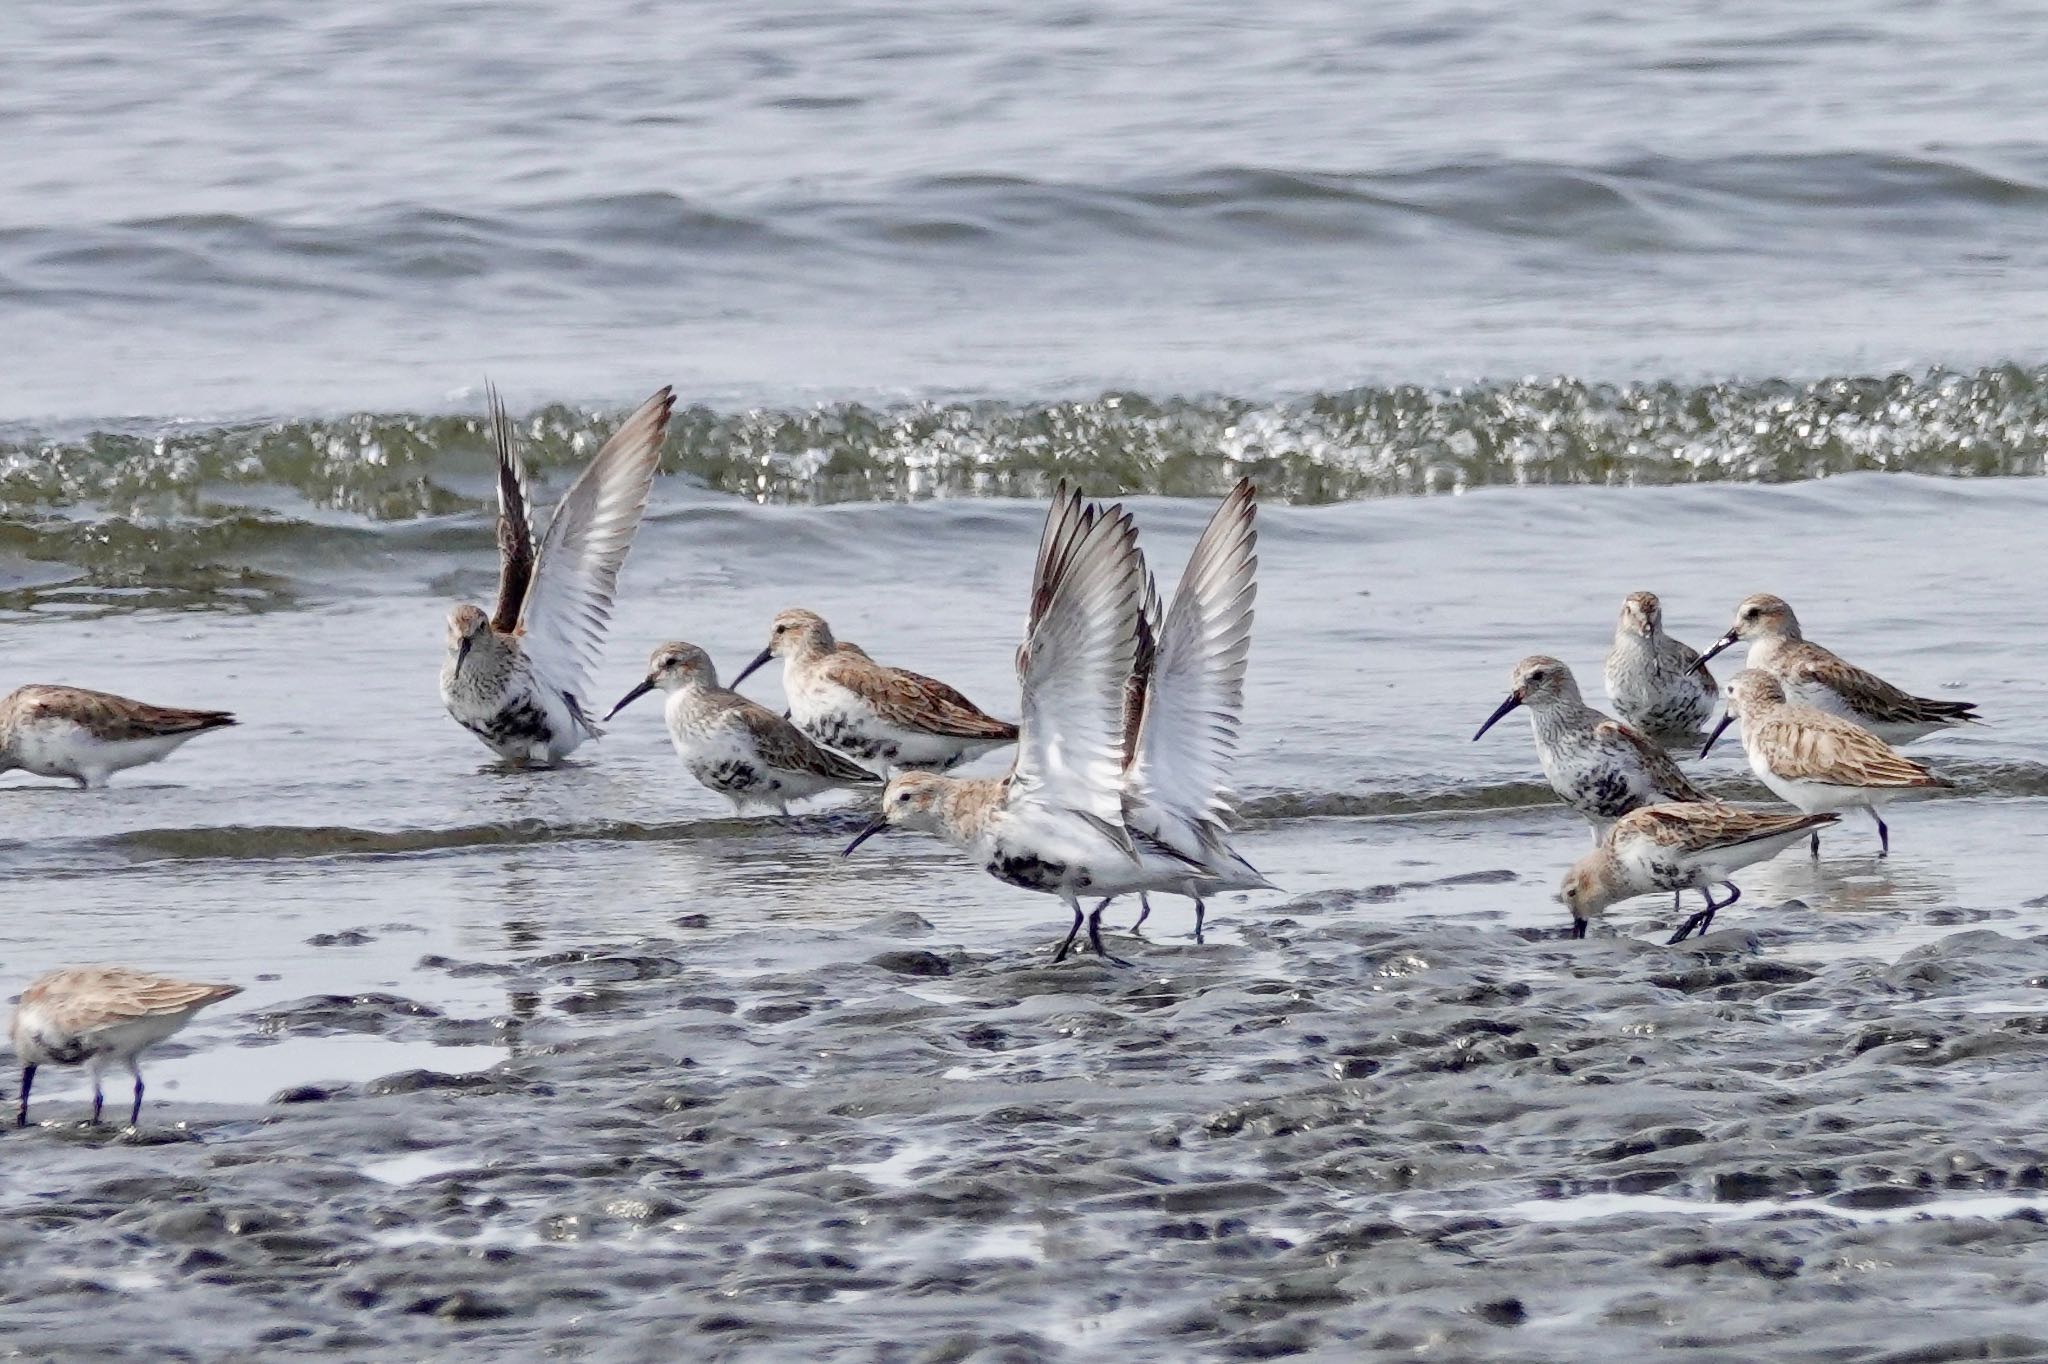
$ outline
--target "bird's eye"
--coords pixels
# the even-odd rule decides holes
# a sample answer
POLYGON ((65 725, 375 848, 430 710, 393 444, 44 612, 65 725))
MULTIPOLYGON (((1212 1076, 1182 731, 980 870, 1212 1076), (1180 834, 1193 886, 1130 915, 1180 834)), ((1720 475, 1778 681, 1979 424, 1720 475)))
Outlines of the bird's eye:
POLYGON ((786 624, 779 624, 774 627, 774 633, 778 635, 786 633, 790 627, 786 624))

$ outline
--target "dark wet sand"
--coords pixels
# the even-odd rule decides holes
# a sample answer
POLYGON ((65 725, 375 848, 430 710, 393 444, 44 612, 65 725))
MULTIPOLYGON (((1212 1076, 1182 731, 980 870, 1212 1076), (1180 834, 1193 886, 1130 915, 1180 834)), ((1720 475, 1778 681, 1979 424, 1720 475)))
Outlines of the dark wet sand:
MULTIPOLYGON (((251 1041, 344 1033, 446 1044, 497 1040, 512 1058, 477 1074, 405 1071, 360 1085, 306 1085, 245 1111, 198 1106, 136 1140, 60 1125, 9 1136, 0 1251, 8 1343, 36 1357, 229 1359, 295 1356, 644 1359, 1051 1360, 1405 1356, 1468 1359, 1932 1360, 2048 1357, 2048 1227, 2043 1212, 2048 941, 1956 920, 1894 963, 1856 955, 1857 921, 1788 905, 1752 914, 1688 951, 1612 936, 1572 945, 1539 930, 1452 922, 1385 924, 1405 893, 1386 887, 1306 897, 1240 926, 1241 942, 1199 947, 1172 935, 1128 946, 1141 966, 1043 965, 1048 935, 1019 931, 996 950, 964 950, 905 912, 836 932, 778 928, 718 939, 687 914, 667 933, 490 963, 430 957, 428 972, 492 976, 511 1007, 470 1018, 390 995, 306 999, 254 1016, 251 1041), (1763 955, 1754 937, 1831 948, 1833 960, 1763 955)), ((1180 934, 1184 906, 1163 903, 1153 920, 1180 934)), ((56 1100, 38 1108, 45 1123, 78 1116, 56 1100)))

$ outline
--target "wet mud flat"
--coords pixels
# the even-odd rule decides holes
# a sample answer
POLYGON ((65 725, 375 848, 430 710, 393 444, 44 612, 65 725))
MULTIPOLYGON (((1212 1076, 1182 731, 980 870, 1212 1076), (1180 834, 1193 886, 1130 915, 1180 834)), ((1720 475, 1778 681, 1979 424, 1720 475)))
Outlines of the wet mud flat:
POLYGON ((1785 904, 1678 950, 1654 945, 1655 905, 1582 944, 1511 925, 1400 919, 1396 888, 1308 896, 1242 921, 1240 941, 1199 946, 1178 937, 1185 906, 1162 902, 1151 941, 1113 940, 1137 964, 1045 966, 1052 925, 965 949, 903 912, 829 932, 781 927, 721 938, 687 915, 655 935, 485 962, 429 957, 424 972, 500 982, 508 1008, 472 1018, 400 995, 311 996, 251 1015, 235 1052, 295 1037, 358 1034, 459 1046, 493 1040, 510 1058, 475 1074, 415 1069, 359 1084, 307 1083, 246 1109, 186 1103, 135 1138, 85 1130, 61 1103, 38 1108, 44 1127, 0 1135, 0 1333, 14 1354, 67 1359, 422 1358, 997 1360, 1351 1358, 1812 1360, 2048 1359, 2048 942, 2008 916, 1936 919, 1937 935, 1895 958, 1858 953, 1863 924, 1785 904))

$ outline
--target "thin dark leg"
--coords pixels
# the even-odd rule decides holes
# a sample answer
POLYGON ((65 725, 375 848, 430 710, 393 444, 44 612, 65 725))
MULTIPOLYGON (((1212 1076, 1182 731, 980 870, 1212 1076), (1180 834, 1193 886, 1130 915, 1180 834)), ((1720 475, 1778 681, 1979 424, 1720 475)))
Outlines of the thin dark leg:
POLYGON ((1879 831, 1881 847, 1880 857, 1887 857, 1889 850, 1888 827, 1874 806, 1870 811, 1879 831))
POLYGON ((98 1125, 101 1121, 101 1117, 104 1099, 99 1080, 95 1076, 94 1083, 93 1106, 90 1120, 93 1125, 98 1125))
POLYGON ((1195 925, 1194 938, 1197 943, 1203 942, 1203 936, 1205 913, 1205 904, 1202 898, 1198 896, 1194 898, 1195 910, 1195 925))
POLYGON ((1069 933, 1056 953, 1053 962, 1057 964, 1064 961, 1071 949, 1083 925, 1084 914, 1077 901, 1070 902, 1073 913, 1073 923, 1069 933))
POLYGON ((1149 894, 1140 892, 1141 913, 1132 925, 1129 931, 1134 935, 1138 934, 1150 913, 1149 894))
POLYGON ((133 1071, 134 1076, 133 1103, 131 1111, 130 1126, 134 1127, 139 1125, 139 1118, 144 1092, 144 1085, 138 1066, 133 1071))
POLYGON ((28 1110, 30 1094, 37 1068, 36 1064, 28 1064, 23 1067, 20 1092, 17 1126, 25 1128, 28 1124, 28 1110))
POLYGON ((1701 893, 1706 902, 1707 907, 1687 920, 1667 942, 1672 946, 1695 934, 1704 935, 1718 910, 1734 904, 1740 897, 1740 890, 1732 883, 1723 882, 1730 893, 1726 900, 1716 903, 1710 888, 1702 888, 1701 893))
POLYGON ((1811 834, 1810 845, 1810 856, 1816 859, 1820 856, 1820 836, 1818 832, 1811 834))
POLYGON ((1100 957, 1118 966, 1128 966, 1130 963, 1109 953, 1103 945, 1100 934, 1100 922, 1103 911, 1109 902, 1105 900, 1089 915, 1087 923, 1090 945, 1094 952, 1100 957))

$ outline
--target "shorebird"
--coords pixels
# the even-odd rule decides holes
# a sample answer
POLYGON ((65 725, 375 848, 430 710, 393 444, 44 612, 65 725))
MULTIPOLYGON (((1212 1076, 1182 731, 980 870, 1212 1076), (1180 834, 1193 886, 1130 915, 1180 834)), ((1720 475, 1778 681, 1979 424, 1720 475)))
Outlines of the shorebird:
POLYGON ((1072 927, 1053 960, 1064 960, 1086 919, 1091 947, 1107 958, 1100 937, 1101 906, 1085 917, 1078 898, 1085 893, 1111 897, 1154 888, 1124 823, 1126 691, 1136 660, 1145 579, 1133 522, 1123 507, 1092 508, 1063 483, 1054 495, 1034 571, 1027 631, 1017 658, 1023 701, 1017 755, 1005 778, 960 778, 915 771, 893 775, 884 790, 881 816, 847 845, 847 856, 874 835, 896 826, 931 833, 965 851, 991 875, 1014 887, 1057 895, 1073 914, 1072 927))
MULTIPOLYGON (((1863 808, 1873 817, 1880 835, 1881 856, 1889 854, 1888 827, 1878 811, 1884 804, 1910 792, 1953 787, 1953 783, 1898 753, 1871 731, 1838 715, 1787 700, 1785 689, 1774 675, 1752 667, 1737 674, 1729 684, 1725 715, 1709 736, 1700 756, 1704 757, 1728 725, 1740 719, 1744 747, 1753 773, 1784 800, 1807 813, 1863 808)), ((1819 856, 1819 834, 1812 837, 1812 854, 1819 856)))
MULTIPOLYGON (((1170 605, 1163 613, 1148 573, 1140 618, 1139 647, 1126 694, 1124 737, 1124 823, 1135 837, 1142 860, 1152 862, 1163 883, 1151 888, 1194 900, 1196 941, 1202 941, 1206 895, 1223 890, 1271 889, 1273 885, 1228 844, 1234 809, 1228 791, 1237 744, 1256 593, 1256 490, 1249 480, 1241 480, 1217 508, 1191 554, 1170 605)), ((1150 915, 1149 898, 1141 891, 1141 912, 1131 929, 1135 933, 1150 915)))
POLYGON ((1732 627, 1704 656, 1708 660, 1741 640, 1750 643, 1746 666, 1770 673, 1778 679, 1790 700, 1851 720, 1887 742, 1901 745, 1942 729, 1977 721, 1975 703, 1916 697, 1806 639, 1789 603, 1767 593, 1747 597, 1737 608, 1732 627))
POLYGON ((1652 592, 1636 592, 1625 598, 1610 649, 1605 661, 1604 676, 1607 695, 1620 719, 1651 738, 1694 739, 1712 717, 1720 691, 1697 651, 1664 633, 1660 599, 1652 592))
POLYGON ((489 396, 496 453, 501 577, 495 612, 489 616, 472 604, 451 611, 440 692, 450 714, 500 757, 514 764, 552 765, 599 732, 580 699, 607 624, 617 578, 645 510, 674 397, 665 386, 627 418, 565 494, 542 535, 531 518, 528 476, 513 447, 510 421, 494 389, 489 396))
POLYGON ((123 967, 81 967, 56 970, 36 979, 22 992, 11 1023, 12 1040, 22 1069, 17 1126, 27 1126, 31 1087, 39 1064, 87 1065, 93 1084, 92 1122, 99 1123, 104 1102, 100 1075, 109 1062, 124 1064, 134 1078, 130 1126, 137 1124, 145 1088, 139 1067, 139 1054, 182 1029, 200 1009, 240 993, 242 986, 196 983, 123 967))
POLYGON ((1553 790, 1591 825, 1597 844, 1611 822, 1643 806, 1673 802, 1710 803, 1712 798, 1695 788, 1664 750, 1633 729, 1586 705, 1570 668, 1555 658, 1538 655, 1522 659, 1511 672, 1511 692, 1474 735, 1474 742, 1516 707, 1528 708, 1539 761, 1553 790))
POLYGON ((1585 938, 1589 922, 1619 900, 1654 892, 1698 890, 1707 906, 1686 920, 1668 941, 1674 945, 1696 932, 1704 934, 1716 913, 1738 901, 1741 892, 1728 878, 1737 870, 1777 855, 1819 827, 1836 822, 1839 816, 1829 813, 1791 815, 1752 811, 1717 802, 1661 804, 1643 807, 1618 820, 1597 847, 1566 871, 1558 897, 1573 916, 1572 937, 1585 938), (1718 883, 1729 891, 1728 899, 1716 902, 1711 889, 1718 883))
POLYGON ((863 767, 815 745, 790 722, 732 690, 720 686, 712 659, 697 645, 679 641, 661 645, 652 652, 647 677, 623 697, 605 717, 607 721, 640 696, 658 688, 668 693, 664 714, 674 748, 691 774, 704 786, 730 799, 737 814, 750 803, 772 806, 786 817, 789 803, 836 789, 878 785, 880 779, 863 767))
POLYGON ((879 664, 856 645, 836 640, 826 620, 809 610, 788 609, 774 617, 769 644, 732 681, 735 688, 775 657, 782 657, 789 718, 813 741, 864 763, 885 776, 891 769, 944 771, 992 749, 1016 741, 1018 727, 985 714, 954 687, 917 673, 879 664))
POLYGON ((0 772, 20 768, 42 777, 71 778, 82 788, 104 787, 113 772, 161 760, 196 735, 238 723, 231 712, 159 706, 93 690, 63 686, 28 685, 0 699, 0 772))

